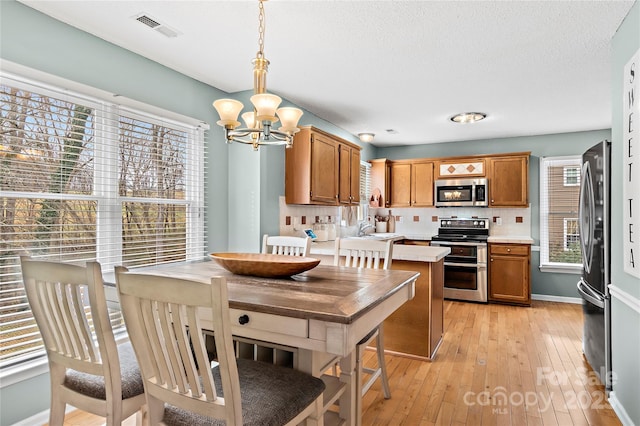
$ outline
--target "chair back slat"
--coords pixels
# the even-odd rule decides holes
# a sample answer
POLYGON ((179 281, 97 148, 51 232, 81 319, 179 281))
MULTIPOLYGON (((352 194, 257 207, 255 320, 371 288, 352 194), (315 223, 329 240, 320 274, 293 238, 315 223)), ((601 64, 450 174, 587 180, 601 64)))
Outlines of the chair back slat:
POLYGON ((263 237, 262 254, 269 254, 285 255, 296 256, 309 256, 311 243, 311 239, 309 237, 279 236, 270 236, 266 234, 263 237))
POLYGON ((33 282, 39 306, 42 326, 38 325, 48 350, 54 351, 60 355, 75 360, 86 361, 90 363, 101 363, 101 358, 96 338, 90 327, 87 317, 92 315, 88 302, 82 294, 88 291, 86 284, 64 283, 54 281, 38 280, 33 282))
MULTIPOLYGON (((226 279, 213 277, 210 284, 167 277, 133 273, 119 267, 116 271, 116 279, 123 312, 145 383, 145 390, 153 397, 207 416, 223 419, 229 424, 242 424, 242 415, 239 381, 231 333, 230 315, 228 307, 226 279), (225 397, 221 398, 215 393, 216 385, 210 367, 201 320, 201 307, 211 314, 206 329, 213 331, 219 363, 220 378, 225 397)), ((162 419, 154 418, 155 410, 150 409, 150 422, 154 424, 162 419)))
POLYGON ((338 266, 340 265, 344 266, 361 268, 390 269, 392 260, 392 255, 393 243, 391 240, 385 241, 365 239, 345 239, 337 238, 335 245, 334 265, 338 266))

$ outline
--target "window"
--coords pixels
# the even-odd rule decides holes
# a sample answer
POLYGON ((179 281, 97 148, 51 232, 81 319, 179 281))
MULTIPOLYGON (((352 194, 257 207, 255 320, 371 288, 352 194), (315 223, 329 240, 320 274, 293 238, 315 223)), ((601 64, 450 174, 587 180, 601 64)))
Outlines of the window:
MULTIPOLYGON (((5 74, 0 85, 0 291, 0 369, 43 355, 42 343, 25 296, 20 273, 19 256, 25 253, 37 258, 66 262, 100 261, 106 273, 116 265, 135 267, 203 257, 204 253, 203 184, 205 151, 204 128, 194 121, 187 123, 114 104, 5 74)), ((114 311, 112 317, 113 324, 121 324, 120 312, 114 311)))
POLYGON ((361 161, 360 164, 360 182, 359 180, 360 203, 357 209, 357 220, 360 221, 366 220, 368 213, 369 205, 369 201, 371 174, 371 164, 365 161, 361 161))
POLYGON ((564 186, 580 186, 580 169, 579 165, 577 166, 566 166, 563 168, 564 186))
POLYGON ((371 164, 365 161, 360 161, 360 179, 359 183, 360 201, 361 204, 368 204, 368 198, 371 192, 370 185, 371 187, 371 164))
POLYGON ((578 220, 578 214, 580 183, 580 174, 581 156, 567 156, 565 157, 543 157, 540 161, 540 238, 541 245, 540 269, 544 271, 561 272, 579 272, 582 267, 582 261, 580 247, 578 220))

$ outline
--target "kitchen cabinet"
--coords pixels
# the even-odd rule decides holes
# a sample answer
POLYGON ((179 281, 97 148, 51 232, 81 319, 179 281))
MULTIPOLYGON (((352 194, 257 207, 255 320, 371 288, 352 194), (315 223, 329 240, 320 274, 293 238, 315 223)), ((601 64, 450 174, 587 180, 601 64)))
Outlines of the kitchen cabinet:
POLYGON ((497 156, 488 158, 488 163, 489 207, 528 207, 528 174, 529 155, 527 154, 507 156, 497 156))
POLYGON ((517 244, 491 243, 489 246, 489 266, 488 270, 489 276, 489 300, 493 302, 498 302, 525 305, 531 305, 530 276, 530 245, 526 244, 517 244))
POLYGON ((285 151, 285 199, 287 204, 333 205, 359 203, 359 173, 360 147, 335 136, 310 126, 302 127, 295 136, 293 146, 285 151))
POLYGON ((390 191, 388 207, 428 207, 433 206, 433 162, 429 161, 392 161, 389 166, 390 184, 390 191))
POLYGON ((338 194, 338 202, 343 205, 354 204, 359 204, 360 200, 359 176, 360 172, 360 149, 342 143, 338 143, 339 163, 338 194))
POLYGON ((366 194, 369 198, 369 205, 372 207, 389 207, 388 195, 390 194, 390 174, 389 169, 391 164, 389 160, 383 159, 376 159, 368 161, 371 165, 370 174, 370 184, 372 194, 366 194))

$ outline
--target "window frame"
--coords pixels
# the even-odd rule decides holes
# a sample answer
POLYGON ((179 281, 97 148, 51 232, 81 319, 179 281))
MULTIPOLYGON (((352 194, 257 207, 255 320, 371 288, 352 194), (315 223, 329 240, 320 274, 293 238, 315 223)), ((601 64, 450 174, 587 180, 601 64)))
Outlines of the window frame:
MULTIPOLYGON (((582 160, 581 155, 569 155, 567 156, 540 157, 539 166, 539 212, 540 234, 540 251, 539 268, 541 272, 576 274, 581 274, 583 269, 583 264, 571 263, 553 262, 549 260, 549 246, 550 240, 548 215, 549 217, 548 201, 549 193, 548 170, 550 166, 564 166, 562 182, 564 186, 577 186, 575 185, 564 185, 566 182, 566 168, 576 166, 579 170, 582 160)), ((566 252, 566 223, 565 221, 563 247, 566 252)))
MULTIPOLYGON (((16 198, 52 198, 74 200, 89 200, 109 207, 105 209, 99 208, 94 222, 96 229, 96 259, 100 261, 104 272, 109 273, 122 257, 122 205, 128 201, 141 201, 147 203, 186 204, 185 256, 187 260, 200 259, 206 254, 205 193, 206 131, 210 129, 207 123, 120 96, 8 62, 4 63, 0 74, 3 84, 46 96, 69 99, 73 102, 95 107, 105 117, 96 117, 93 139, 96 144, 100 139, 100 134, 105 131, 103 118, 118 116, 134 117, 171 127, 175 126, 188 133, 186 145, 184 199, 164 199, 122 197, 117 192, 117 179, 106 177, 106 171, 114 170, 113 163, 118 157, 118 144, 109 144, 111 149, 104 155, 91 154, 95 163, 92 195, 83 195, 2 191, 0 196, 16 198), (115 247, 108 253, 104 253, 103 247, 115 247), (120 244, 112 244, 115 236, 120 244), (119 255, 112 253, 119 250, 119 255)), ((0 388, 16 383, 46 372, 48 368, 44 347, 20 357, 8 361, 0 369, 0 388)), ((118 340, 127 340, 127 335, 114 328, 118 340)), ((118 128, 117 118, 111 128, 118 128)))

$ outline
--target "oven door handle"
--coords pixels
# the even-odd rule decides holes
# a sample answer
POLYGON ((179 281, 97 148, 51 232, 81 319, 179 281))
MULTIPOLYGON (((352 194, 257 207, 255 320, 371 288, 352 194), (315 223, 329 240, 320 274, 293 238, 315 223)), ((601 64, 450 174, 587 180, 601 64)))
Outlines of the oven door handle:
POLYGON ((455 242, 433 241, 432 239, 431 244, 433 246, 442 246, 446 247, 458 245, 465 246, 473 246, 482 247, 487 245, 486 243, 474 242, 455 242))
POLYGON ((477 269, 481 267, 483 266, 475 263, 466 263, 448 262, 444 262, 444 266, 464 267, 472 268, 477 269))

